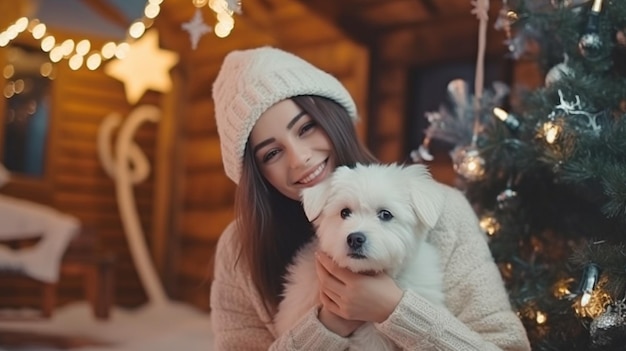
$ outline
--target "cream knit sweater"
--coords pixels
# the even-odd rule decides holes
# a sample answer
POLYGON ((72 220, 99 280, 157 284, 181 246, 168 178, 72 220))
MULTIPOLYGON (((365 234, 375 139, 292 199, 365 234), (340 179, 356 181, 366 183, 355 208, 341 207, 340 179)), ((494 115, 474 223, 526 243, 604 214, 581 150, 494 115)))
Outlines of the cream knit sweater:
MULTIPOLYGON (((403 350, 531 350, 525 331, 517 316, 512 310, 499 272, 488 248, 485 235, 480 231, 475 214, 464 196, 456 189, 441 185, 445 201, 438 222, 429 235, 428 241, 438 248, 444 273, 444 287, 447 309, 436 307, 414 292, 406 291, 395 310, 386 321, 375 326, 392 340, 403 350)), ((330 351, 347 349, 349 341, 329 331, 318 321, 315 307, 306 315, 287 333, 279 337, 272 325, 272 317, 265 312, 262 302, 249 277, 239 266, 234 264, 237 237, 232 223, 224 232, 219 241, 215 259, 215 273, 211 288, 211 314, 216 350, 321 350, 330 351)))

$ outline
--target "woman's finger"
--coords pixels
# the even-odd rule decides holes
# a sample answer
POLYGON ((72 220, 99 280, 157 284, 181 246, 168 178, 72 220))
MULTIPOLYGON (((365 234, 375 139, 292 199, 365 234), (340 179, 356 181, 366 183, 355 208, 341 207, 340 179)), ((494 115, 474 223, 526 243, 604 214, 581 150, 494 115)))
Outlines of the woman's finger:
POLYGON ((328 287, 334 287, 335 290, 339 288, 343 285, 346 285, 328 268, 332 269, 333 267, 332 260, 330 263, 330 267, 328 266, 330 259, 325 257, 324 253, 317 256, 316 263, 316 268, 319 281, 324 284, 328 287))
POLYGON ((342 302, 343 304, 341 295, 345 293, 346 285, 338 280, 332 275, 328 272, 320 262, 316 262, 316 268, 318 276, 319 285, 320 293, 325 294, 339 309, 342 302))
POLYGON ((337 314, 340 310, 340 308, 336 302, 330 297, 325 293, 322 291, 320 291, 320 301, 321 305, 329 311, 335 314, 337 314))
POLYGON ((334 277, 340 282, 344 284, 354 278, 358 274, 351 271, 345 268, 340 267, 333 261, 331 257, 326 254, 322 252, 318 251, 316 254, 317 259, 324 267, 328 272, 328 273, 334 277))

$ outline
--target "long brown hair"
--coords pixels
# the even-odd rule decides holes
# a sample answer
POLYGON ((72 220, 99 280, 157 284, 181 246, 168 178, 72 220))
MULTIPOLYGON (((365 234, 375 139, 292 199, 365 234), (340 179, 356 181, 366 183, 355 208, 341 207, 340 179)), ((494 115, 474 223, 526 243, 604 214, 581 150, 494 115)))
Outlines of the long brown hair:
MULTIPOLYGON (((240 248, 240 259, 237 264, 243 264, 250 274, 253 283, 259 292, 269 313, 272 315, 281 299, 286 268, 299 248, 311 239, 314 234, 313 228, 306 218, 300 202, 287 198, 266 181, 259 171, 248 143, 244 152, 242 172, 235 198, 235 209, 240 248)), ((374 157, 358 139, 353 123, 346 110, 334 101, 318 96, 299 96, 290 98, 316 122, 327 134, 334 148, 337 166, 344 165, 353 166, 357 163, 371 163, 376 161, 374 157)))

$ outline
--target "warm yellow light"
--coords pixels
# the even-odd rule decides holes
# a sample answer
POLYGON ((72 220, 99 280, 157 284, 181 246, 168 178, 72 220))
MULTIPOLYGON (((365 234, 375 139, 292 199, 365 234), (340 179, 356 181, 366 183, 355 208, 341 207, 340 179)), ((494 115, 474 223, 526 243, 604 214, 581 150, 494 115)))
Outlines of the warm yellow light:
POLYGON ((224 0, 209 0, 208 4, 211 9, 216 13, 227 12, 228 14, 228 5, 226 1, 224 0))
POLYGON ((590 293, 585 292, 582 296, 580 301, 580 305, 583 307, 587 306, 588 305, 592 295, 590 293))
POLYGON ((69 67, 73 70, 78 70, 82 65, 84 61, 84 57, 82 55, 76 54, 69 59, 69 67))
POLYGON ((125 89, 127 101, 132 104, 136 104, 148 89, 161 92, 166 92, 170 90, 172 84, 169 71, 178 61, 178 54, 170 51, 164 50, 159 47, 158 35, 156 31, 152 30, 146 33, 141 39, 133 43, 131 48, 128 51, 127 57, 122 60, 115 60, 107 64, 104 68, 106 74, 123 82, 125 89))
POLYGON ((13 82, 7 82, 7 84, 5 86, 3 91, 4 93, 5 98, 10 98, 14 95, 15 91, 14 92, 13 82))
POLYGON ((224 24, 224 22, 220 22, 216 24, 214 30, 216 36, 220 38, 224 38, 228 36, 230 33, 230 29, 232 28, 229 28, 228 24, 224 24))
POLYGON ((37 25, 41 23, 38 18, 35 18, 31 19, 28 26, 29 30, 29 31, 33 32, 32 31, 37 25))
POLYGON ((505 121, 508 115, 508 113, 504 110, 498 107, 495 107, 493 110, 494 115, 499 119, 502 121, 505 121))
POLYGON ((49 54, 50 60, 53 62, 58 62, 64 57, 63 52, 60 46, 57 46, 52 49, 49 54))
POLYGON ((91 48, 91 44, 89 40, 85 39, 82 39, 76 46, 76 53, 83 56, 87 54, 90 50, 91 48))
POLYGON ((19 34, 20 33, 15 25, 12 25, 7 28, 5 32, 9 39, 10 40, 12 40, 16 38, 19 34))
POLYGON ((125 43, 121 43, 116 47, 114 56, 119 59, 121 59, 125 58, 128 53, 130 49, 130 45, 129 44, 124 42, 125 43))
POLYGON ((229 14, 224 12, 221 12, 216 14, 216 17, 219 23, 220 22, 230 23, 234 25, 234 18, 230 15, 229 14))
POLYGON ((5 32, 1 32, 3 33, 0 33, 0 47, 5 47, 10 41, 7 34, 5 32))
POLYGON ((5 79, 9 79, 14 76, 15 70, 15 69, 13 65, 12 64, 8 64, 4 67, 3 71, 3 75, 5 79))
POLYGON ((56 41, 54 37, 50 35, 50 36, 45 37, 41 42, 41 49, 45 52, 49 52, 54 48, 56 41))
POLYGON ((482 217, 481 218, 479 224, 481 228, 484 231, 490 236, 492 236, 500 229, 500 225, 495 217, 494 217, 490 215, 486 215, 482 217))
POLYGON ((112 58, 115 54, 117 48, 117 44, 114 42, 107 42, 107 43, 103 45, 101 52, 103 58, 108 59, 112 58))
POLYGON ((87 60, 86 65, 88 69, 93 70, 97 69, 101 64, 102 60, 101 56, 97 53, 93 53, 95 54, 90 55, 87 60))
POLYGON ((64 56, 69 56, 73 51, 75 46, 75 42, 71 39, 66 39, 61 45, 62 52, 64 56))
POLYGON ((40 73, 43 77, 47 77, 51 75, 53 69, 53 65, 49 62, 44 62, 40 67, 40 73))
POLYGON ((28 18, 24 17, 20 17, 15 23, 15 30, 19 33, 20 33, 26 30, 28 26, 29 21, 28 18))
POLYGON ((208 4, 208 0, 192 0, 193 5, 199 8, 206 6, 208 4))
POLYGON ((605 311, 606 306, 611 303, 611 297, 607 292, 596 289, 591 295, 587 294, 589 296, 585 300, 581 299, 574 303, 574 309, 577 315, 583 317, 589 317, 594 318, 598 316, 605 311))
POLYGON ((25 83, 23 79, 17 79, 14 83, 14 90, 16 94, 19 94, 23 92, 25 87, 25 83))
POLYGON ((565 278, 556 282, 553 288, 553 293, 556 298, 561 299, 566 298, 572 295, 572 293, 569 288, 570 284, 575 280, 572 278, 565 278))
POLYGON ((544 324, 547 320, 547 316, 544 312, 540 311, 537 311, 536 314, 536 320, 537 324, 544 324))
POLYGON ((546 141, 550 144, 552 144, 555 142, 559 135, 561 130, 560 126, 552 122, 548 122, 544 124, 543 128, 545 136, 546 141))
POLYGON ((129 34, 131 37, 136 39, 142 36, 145 32, 146 27, 145 26, 141 21, 137 21, 130 26, 129 30, 129 34))
POLYGON ((152 19, 156 18, 160 12, 160 8, 159 4, 149 3, 146 7, 144 11, 144 14, 147 18, 152 19))
POLYGON ((39 23, 33 27, 32 31, 32 35, 34 39, 41 39, 45 34, 47 29, 45 24, 43 23, 39 23))

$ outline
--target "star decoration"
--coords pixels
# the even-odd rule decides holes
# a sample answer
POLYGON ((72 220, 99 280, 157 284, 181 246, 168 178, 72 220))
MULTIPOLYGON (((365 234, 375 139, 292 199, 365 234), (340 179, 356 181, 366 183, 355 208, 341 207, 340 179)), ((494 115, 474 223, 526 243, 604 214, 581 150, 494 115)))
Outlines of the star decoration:
POLYGON ((105 73, 110 76, 124 83, 127 101, 131 104, 136 104, 146 91, 150 89, 161 92, 166 92, 170 90, 172 84, 169 71, 178 61, 179 58, 177 53, 160 49, 159 46, 158 34, 155 29, 147 32, 138 40, 131 44, 126 56, 122 59, 118 59, 109 63, 105 68, 105 73))
POLYGON ((195 50, 201 37, 205 34, 211 32, 212 28, 205 23, 203 19, 201 10, 198 7, 192 19, 188 22, 183 23, 181 26, 185 31, 189 32, 190 37, 192 45, 192 49, 195 50))

